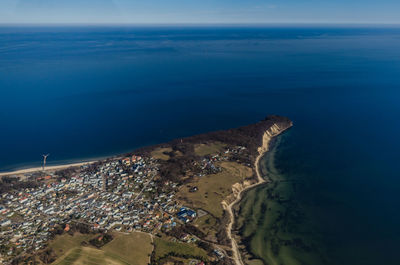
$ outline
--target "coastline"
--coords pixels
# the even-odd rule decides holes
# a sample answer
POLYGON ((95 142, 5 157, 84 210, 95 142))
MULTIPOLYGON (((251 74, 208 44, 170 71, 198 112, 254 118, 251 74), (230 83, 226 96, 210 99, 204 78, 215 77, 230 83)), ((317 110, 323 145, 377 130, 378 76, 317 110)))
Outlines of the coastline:
MULTIPOLYGON (((217 202, 219 207, 216 215, 208 218, 214 218, 216 227, 207 226, 207 221, 200 229, 205 229, 200 239, 211 234, 211 241, 208 237, 205 241, 213 245, 198 246, 206 251, 210 251, 210 246, 221 250, 228 264, 242 265, 248 261, 242 250, 240 236, 233 233, 232 229, 237 222, 236 205, 244 197, 244 192, 269 181, 263 178, 263 165, 262 160, 272 149, 275 137, 292 126, 292 122, 286 117, 271 115, 256 123, 232 129, 192 136, 184 139, 177 139, 168 143, 141 148, 134 151, 135 154, 149 158, 150 163, 148 169, 152 171, 159 171, 159 179, 171 179, 183 187, 185 175, 176 177, 177 170, 187 172, 200 168, 199 174, 204 174, 209 177, 222 172, 219 176, 223 179, 211 184, 218 186, 214 191, 214 186, 204 185, 201 181, 206 178, 194 179, 191 183, 195 186, 199 186, 200 193, 195 194, 201 198, 200 202, 184 190, 177 190, 177 204, 182 199, 187 206, 194 209, 202 209, 204 203, 203 198, 211 207, 206 209, 212 215, 217 202), (197 161, 212 161, 226 161, 231 164, 224 170, 219 168, 217 173, 209 168, 191 162, 193 158, 197 161), (168 156, 167 160, 154 158, 161 151, 168 156), (207 194, 210 190, 217 193, 217 197, 207 200, 207 194), (209 154, 217 154, 214 160, 209 154), (177 155, 180 159, 172 159, 177 155), (230 154, 224 156, 222 152, 230 154)), ((64 177, 64 182, 69 181, 68 176, 74 173, 87 170, 86 179, 94 172, 104 172, 97 167, 110 160, 102 158, 90 161, 72 162, 59 165, 49 166, 43 169, 37 166, 29 168, 0 173, 0 178, 7 175, 18 176, 20 181, 38 177, 32 172, 37 172, 41 177, 53 174, 64 177), (65 172, 56 172, 64 169, 68 170, 65 172), (92 165, 87 167, 79 167, 85 165, 92 165)), ((114 165, 107 165, 107 173, 117 169, 121 174, 117 177, 122 178, 123 169, 117 167, 124 162, 120 161, 114 165)), ((97 183, 104 182, 104 176, 96 174, 97 183)), ((93 193, 99 189, 98 185, 93 189, 89 189, 85 192, 93 193)), ((147 174, 150 183, 156 174, 147 174)), ((210 258, 212 252, 205 252, 205 259, 210 258)), ((136 190, 139 195, 147 185, 140 189, 136 190)), ((121 159, 121 155, 112 157, 114 159, 121 159)), ((172 236, 179 238, 179 234, 172 236)), ((133 154, 125 154, 130 157, 133 154)), ((160 232, 168 235, 165 231, 160 232)), ((187 233, 197 233, 196 231, 187 233)))
POLYGON ((231 246, 233 254, 233 260, 236 265, 244 265, 239 249, 238 245, 232 234, 232 227, 235 221, 235 216, 233 212, 233 206, 240 202, 242 198, 242 194, 247 191, 251 189, 267 182, 266 178, 263 178, 261 173, 259 169, 259 164, 260 160, 269 150, 271 140, 275 137, 279 135, 291 127, 292 127, 292 123, 288 128, 281 128, 276 124, 275 124, 263 134, 262 145, 258 149, 258 154, 254 163, 254 168, 256 172, 257 178, 257 182, 249 185, 244 184, 242 188, 235 190, 235 187, 232 188, 235 198, 229 205, 226 201, 222 202, 224 209, 229 213, 230 219, 226 229, 228 237, 231 241, 231 246))
POLYGON ((20 175, 24 174, 37 172, 42 171, 52 171, 64 169, 72 167, 76 167, 95 163, 101 160, 102 159, 96 159, 98 160, 93 160, 81 162, 63 164, 51 166, 46 166, 45 170, 42 170, 42 167, 35 167, 23 169, 18 169, 13 171, 1 172, 0 173, 0 177, 12 175, 20 175))

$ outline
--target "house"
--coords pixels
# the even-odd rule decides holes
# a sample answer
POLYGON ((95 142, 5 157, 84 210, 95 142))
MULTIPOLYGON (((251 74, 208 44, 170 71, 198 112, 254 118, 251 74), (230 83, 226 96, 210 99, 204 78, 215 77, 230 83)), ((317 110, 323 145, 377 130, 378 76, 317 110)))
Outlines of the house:
POLYGON ((197 217, 196 216, 196 212, 192 210, 187 210, 186 212, 188 216, 192 217, 193 218, 197 217))
POLYGON ((196 216, 196 212, 190 209, 188 209, 183 207, 179 210, 181 211, 177 213, 178 218, 182 220, 183 220, 182 218, 190 217, 191 218, 195 218, 196 216))
POLYGON ((8 220, 4 220, 0 222, 0 224, 2 227, 7 226, 11 224, 11 221, 7 219, 8 220))

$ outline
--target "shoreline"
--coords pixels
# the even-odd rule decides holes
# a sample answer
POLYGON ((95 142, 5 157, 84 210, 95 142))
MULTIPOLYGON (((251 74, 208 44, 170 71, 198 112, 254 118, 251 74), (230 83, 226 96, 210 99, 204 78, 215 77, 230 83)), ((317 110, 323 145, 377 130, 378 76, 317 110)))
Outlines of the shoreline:
POLYGON ((34 167, 22 169, 18 169, 13 171, 1 172, 0 173, 0 177, 12 175, 19 175, 44 171, 52 171, 70 168, 71 167, 75 167, 92 164, 102 160, 100 159, 96 159, 98 160, 92 160, 80 162, 62 164, 58 165, 50 166, 46 166, 44 170, 40 167, 34 167))
POLYGON ((223 205, 225 209, 228 213, 230 217, 230 221, 226 227, 228 237, 231 241, 231 246, 233 254, 233 260, 236 265, 244 265, 239 249, 238 245, 232 234, 232 228, 235 221, 235 216, 233 212, 233 206, 240 202, 242 198, 243 193, 253 188, 263 184, 267 182, 267 180, 263 178, 261 173, 259 169, 259 164, 260 160, 269 150, 271 140, 285 131, 293 125, 291 125, 287 128, 281 128, 276 124, 275 124, 264 133, 262 141, 262 145, 258 149, 258 154, 255 161, 254 166, 256 172, 257 178, 257 182, 250 185, 244 187, 235 194, 235 190, 234 192, 235 200, 228 204, 223 200, 223 205))
MULTIPOLYGON (((97 155, 73 158, 62 159, 48 162, 45 169, 53 170, 52 168, 57 169, 55 170, 71 167, 79 166, 87 164, 92 164, 100 161, 109 159, 120 158, 130 153, 135 150, 142 148, 140 147, 135 147, 125 150, 119 151, 108 154, 97 155)), ((10 165, 4 169, 0 169, 0 177, 15 174, 21 174, 30 173, 38 171, 42 171, 42 167, 37 165, 43 162, 38 160, 39 161, 14 164, 10 165)))
MULTIPOLYGON (((221 239, 218 234, 211 235, 217 239, 209 242, 222 251, 229 264, 242 265, 247 261, 247 256, 242 253, 241 237, 232 231, 237 220, 236 206, 242 199, 244 192, 268 182, 268 176, 264 179, 262 174, 263 170, 261 161, 272 147, 275 137, 294 125, 287 117, 271 115, 256 123, 229 130, 212 132, 205 134, 192 136, 182 140, 177 139, 165 144, 146 147, 133 151, 139 155, 149 157, 150 161, 156 160, 146 171, 160 171, 160 180, 175 177, 169 173, 183 168, 187 172, 193 169, 192 156, 196 156, 194 161, 203 161, 205 155, 196 149, 196 145, 213 144, 209 147, 212 153, 217 153, 216 157, 221 156, 225 148, 229 148, 225 153, 234 153, 225 157, 220 161, 236 159, 237 166, 243 163, 242 168, 231 167, 235 170, 229 172, 221 177, 227 177, 229 182, 220 185, 224 195, 230 194, 221 198, 213 198, 214 202, 220 204, 219 209, 222 214, 216 228, 211 231, 222 232, 221 239), (168 161, 163 163, 154 158, 161 146, 166 146, 172 150, 168 152, 168 161), (184 157, 177 160, 171 159, 177 154, 184 157), (220 142, 224 143, 221 148, 220 142)), ((23 180, 50 175, 62 176, 66 179, 76 171, 80 173, 88 168, 89 175, 96 171, 101 173, 96 175, 96 182, 101 183, 105 178, 99 174, 106 174, 114 169, 121 173, 117 176, 121 178, 125 168, 121 170, 116 163, 114 167, 107 165, 106 173, 96 167, 111 160, 120 160, 122 155, 105 158, 96 158, 91 161, 67 161, 63 164, 55 165, 49 165, 43 170, 39 165, 7 172, 0 172, 0 179, 4 180, 5 176, 19 177, 19 180, 23 180), (65 172, 58 172, 66 169, 65 172)), ((177 202, 183 198, 189 203, 193 203, 189 195, 187 197, 183 190, 182 197, 177 197, 177 202)), ((208 175, 213 174, 206 168, 201 168, 200 173, 208 175)), ((180 185, 185 183, 183 178, 172 178, 180 185)), ((87 189, 89 193, 97 192, 98 188, 96 185, 95 189, 87 189)), ((199 206, 194 204, 190 207, 201 208, 204 203, 199 206)), ((212 191, 212 187, 205 186, 205 192, 209 187, 212 191)), ((92 178, 86 174, 84 178, 92 178)), ((208 245, 200 248, 208 249, 208 245)), ((124 155, 130 157, 133 153, 124 155)), ((206 257, 211 258, 209 252, 206 257)), ((154 178, 155 174, 151 178, 148 183, 154 178)), ((213 211, 212 207, 207 210, 213 211)), ((58 203, 53 199, 52 202, 58 203)), ((139 194, 143 192, 144 187, 139 194)))

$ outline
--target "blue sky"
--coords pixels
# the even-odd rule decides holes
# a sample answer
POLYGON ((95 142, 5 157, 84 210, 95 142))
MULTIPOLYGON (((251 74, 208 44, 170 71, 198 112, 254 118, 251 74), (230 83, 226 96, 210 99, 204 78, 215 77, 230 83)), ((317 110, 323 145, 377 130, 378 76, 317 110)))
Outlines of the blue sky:
POLYGON ((400 23, 400 0, 257 0, 0 0, 0 23, 297 23, 400 23))

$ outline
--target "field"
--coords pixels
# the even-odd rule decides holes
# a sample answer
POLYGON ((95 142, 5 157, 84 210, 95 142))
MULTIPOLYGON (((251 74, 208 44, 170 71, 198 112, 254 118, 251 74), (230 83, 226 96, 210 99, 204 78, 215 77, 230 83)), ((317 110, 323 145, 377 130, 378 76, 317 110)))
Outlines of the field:
POLYGON ((62 256, 60 260, 52 264, 61 265, 68 265, 72 264, 77 265, 101 264, 114 265, 121 265, 130 264, 130 263, 119 260, 118 256, 117 258, 110 256, 105 252, 101 250, 89 247, 77 247, 70 250, 66 255, 62 256))
POLYGON ((200 217, 195 220, 194 225, 204 232, 205 234, 211 238, 214 238, 216 233, 215 229, 218 223, 217 222, 216 218, 210 215, 207 215, 200 217))
POLYGON ((149 235, 137 232, 138 233, 124 234, 114 234, 114 239, 109 243, 100 249, 87 246, 82 246, 81 242, 86 241, 95 236, 93 235, 88 235, 76 234, 72 236, 65 234, 56 238, 56 239, 51 245, 57 254, 64 253, 52 264, 61 265, 69 265, 98 264, 121 265, 129 264, 136 265, 143 265, 148 264, 150 255, 152 251, 151 239, 149 235))
POLYGON ((156 159, 167 160, 171 157, 170 156, 164 153, 172 152, 173 151, 172 148, 168 147, 166 148, 158 148, 151 152, 151 156, 156 159))
POLYGON ((86 241, 88 241, 94 237, 96 236, 92 234, 89 235, 77 233, 76 233, 72 236, 68 234, 64 234, 60 236, 58 236, 50 243, 50 247, 54 250, 57 256, 59 256, 63 255, 70 250, 76 247, 81 246, 81 242, 86 241))
POLYGON ((190 184, 198 187, 198 191, 194 192, 189 192, 189 188, 186 186, 182 186, 178 194, 178 195, 185 203, 194 208, 201 208, 218 218, 222 217, 223 211, 221 203, 224 199, 232 193, 232 185, 252 176, 252 169, 243 165, 233 162, 221 162, 216 164, 222 168, 222 172, 215 174, 208 175, 194 179, 190 184))
POLYGON ((170 147, 165 147, 163 148, 159 148, 155 149, 151 152, 151 156, 156 159, 164 160, 166 161, 170 159, 171 157, 168 153, 171 153, 171 154, 173 156, 177 157, 182 156, 182 154, 179 150, 173 151, 174 150, 170 147), (173 152, 172 154, 171 152, 173 152))
POLYGON ((137 233, 126 234, 120 234, 112 241, 101 249, 110 255, 117 256, 122 259, 129 262, 129 264, 147 264, 152 250, 151 239, 149 235, 145 233, 135 232, 137 233))
POLYGON ((196 144, 194 147, 195 153, 200 156, 210 155, 212 154, 216 154, 222 151, 223 151, 226 146, 227 145, 220 142, 212 142, 214 143, 202 144, 196 144))
POLYGON ((155 259, 157 260, 164 257, 178 255, 176 256, 196 257, 200 257, 204 260, 207 260, 207 253, 202 249, 198 248, 198 247, 191 244, 185 243, 172 242, 170 241, 166 238, 160 238, 156 237, 154 238, 155 248, 155 259))

